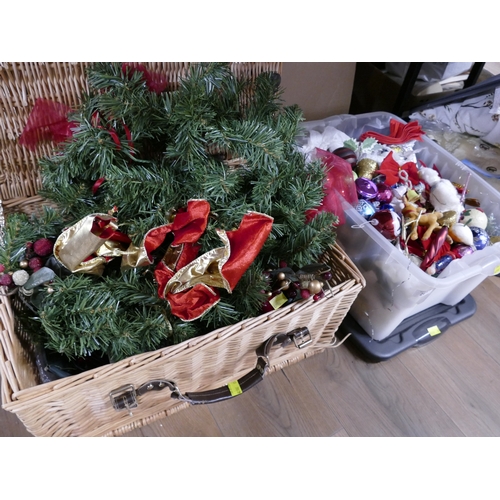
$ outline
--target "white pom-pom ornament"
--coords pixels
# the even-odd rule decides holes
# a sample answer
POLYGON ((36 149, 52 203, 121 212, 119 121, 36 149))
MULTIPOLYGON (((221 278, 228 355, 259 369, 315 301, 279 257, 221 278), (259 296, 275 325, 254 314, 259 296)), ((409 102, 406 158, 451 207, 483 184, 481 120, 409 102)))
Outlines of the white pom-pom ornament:
POLYGON ((27 271, 23 270, 18 270, 13 273, 12 278, 13 281, 15 285, 19 286, 23 286, 28 280, 29 279, 29 275, 27 271))
POLYGON ((429 201, 437 212, 453 211, 460 215, 464 209, 459 193, 451 181, 440 177, 438 172, 433 169, 425 167, 419 169, 419 177, 431 186, 429 201))

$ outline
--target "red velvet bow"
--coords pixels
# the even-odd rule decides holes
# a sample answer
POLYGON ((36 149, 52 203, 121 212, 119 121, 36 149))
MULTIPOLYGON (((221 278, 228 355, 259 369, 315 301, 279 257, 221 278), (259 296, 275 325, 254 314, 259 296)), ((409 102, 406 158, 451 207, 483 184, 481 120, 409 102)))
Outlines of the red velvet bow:
POLYGON ((24 146, 33 151, 41 142, 51 141, 57 143, 63 142, 73 136, 72 128, 76 126, 75 122, 70 122, 68 118, 71 108, 61 103, 54 102, 47 99, 38 98, 28 118, 27 122, 19 139, 19 143, 24 146))
POLYGON ((392 150, 383 160, 377 172, 386 175, 386 184, 390 186, 402 182, 399 172, 404 171, 408 174, 408 178, 414 186, 419 183, 420 179, 418 175, 418 170, 416 164, 413 162, 408 162, 401 166, 394 160, 392 150))
POLYGON ((359 141, 362 142, 368 138, 376 139, 380 144, 393 145, 400 144, 414 140, 421 141, 424 132, 417 121, 413 121, 406 124, 394 119, 390 119, 390 131, 389 135, 385 135, 372 131, 366 132, 359 137, 359 141))

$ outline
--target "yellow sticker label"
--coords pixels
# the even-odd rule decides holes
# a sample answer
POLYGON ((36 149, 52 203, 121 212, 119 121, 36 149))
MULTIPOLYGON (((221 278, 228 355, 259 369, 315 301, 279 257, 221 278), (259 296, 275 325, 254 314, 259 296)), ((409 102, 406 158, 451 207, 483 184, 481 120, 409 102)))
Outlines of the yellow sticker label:
POLYGON ((275 310, 276 309, 277 309, 287 302, 288 298, 286 296, 282 291, 281 293, 272 298, 269 302, 275 310))
POLYGON ((440 334, 441 332, 437 326, 433 326, 433 327, 428 328, 428 333, 432 336, 434 336, 440 334))
POLYGON ((499 272, 500 274, 500 266, 497 266, 494 271, 494 275, 498 274, 499 272))
POLYGON ((230 392, 231 396, 236 396, 243 393, 241 392, 243 392, 240 385, 238 381, 229 382, 227 386, 230 392))

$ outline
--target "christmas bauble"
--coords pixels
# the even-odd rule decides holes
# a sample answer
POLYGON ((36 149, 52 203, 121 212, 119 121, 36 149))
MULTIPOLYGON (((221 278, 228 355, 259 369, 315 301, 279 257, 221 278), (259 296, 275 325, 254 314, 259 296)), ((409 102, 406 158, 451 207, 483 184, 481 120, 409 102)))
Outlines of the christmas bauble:
POLYGON ((470 246, 463 244, 457 244, 452 247, 454 253, 456 254, 458 258, 461 258, 472 253, 476 250, 474 246, 470 246))
POLYGON ((381 202, 382 203, 388 203, 392 200, 393 196, 392 193, 392 189, 387 184, 383 183, 378 183, 380 184, 376 184, 378 192, 377 196, 376 197, 377 201, 381 202))
POLYGON ((484 211, 478 208, 471 208, 473 209, 468 209, 461 213, 460 222, 470 227, 477 227, 482 229, 486 229, 488 222, 488 218, 484 211))
POLYGON ((481 250, 485 248, 485 247, 489 245, 490 240, 489 236, 485 230, 479 227, 470 227, 473 237, 473 244, 476 250, 481 250))
POLYGON ((454 241, 458 243, 462 243, 469 246, 473 245, 473 235, 471 229, 467 226, 461 223, 454 223, 449 229, 449 235, 452 239, 454 241))
POLYGON ((308 289, 311 294, 318 294, 322 289, 322 283, 318 280, 313 280, 309 282, 308 289))
POLYGON ((357 157, 355 152, 351 149, 346 147, 341 147, 334 150, 333 153, 334 154, 339 157, 345 160, 353 166, 355 165, 357 161, 357 157))
POLYGON ((360 178, 372 179, 374 175, 378 168, 378 164, 374 159, 364 158, 359 161, 356 166, 356 172, 360 178))
POLYGON ((375 214, 376 210, 375 206, 373 204, 366 200, 362 199, 360 199, 355 207, 358 213, 360 213, 365 219, 369 219, 370 218, 375 214))
POLYGON ((401 220, 398 214, 391 210, 380 210, 371 217, 370 221, 376 230, 382 234, 386 239, 393 240, 398 237, 401 233, 401 220))
POLYGON ((355 181, 356 189, 359 197, 363 199, 370 200, 374 199, 378 193, 377 185, 370 180, 366 178, 359 177, 355 181))
POLYGON ((457 222, 457 213, 454 211, 445 211, 442 216, 437 222, 442 226, 446 226, 450 227, 457 222))
POLYGON ((449 264, 453 259, 454 258, 450 255, 444 255, 444 256, 437 260, 434 265, 435 269, 434 270, 434 274, 438 274, 442 272, 449 264))
POLYGON ((385 183, 386 179, 386 175, 384 174, 379 173, 374 176, 373 176, 371 180, 376 184, 378 184, 385 183))

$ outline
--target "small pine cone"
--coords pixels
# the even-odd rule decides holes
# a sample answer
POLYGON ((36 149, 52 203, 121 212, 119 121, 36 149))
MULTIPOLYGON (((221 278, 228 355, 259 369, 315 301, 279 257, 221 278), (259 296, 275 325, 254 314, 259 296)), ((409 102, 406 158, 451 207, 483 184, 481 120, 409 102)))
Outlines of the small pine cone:
POLYGON ((34 242, 33 246, 33 250, 35 254, 42 257, 47 256, 51 254, 53 249, 53 242, 46 238, 42 238, 34 242))
POLYGON ((7 274, 1 274, 0 277, 0 286, 10 286, 13 284, 13 280, 11 275, 7 274))

